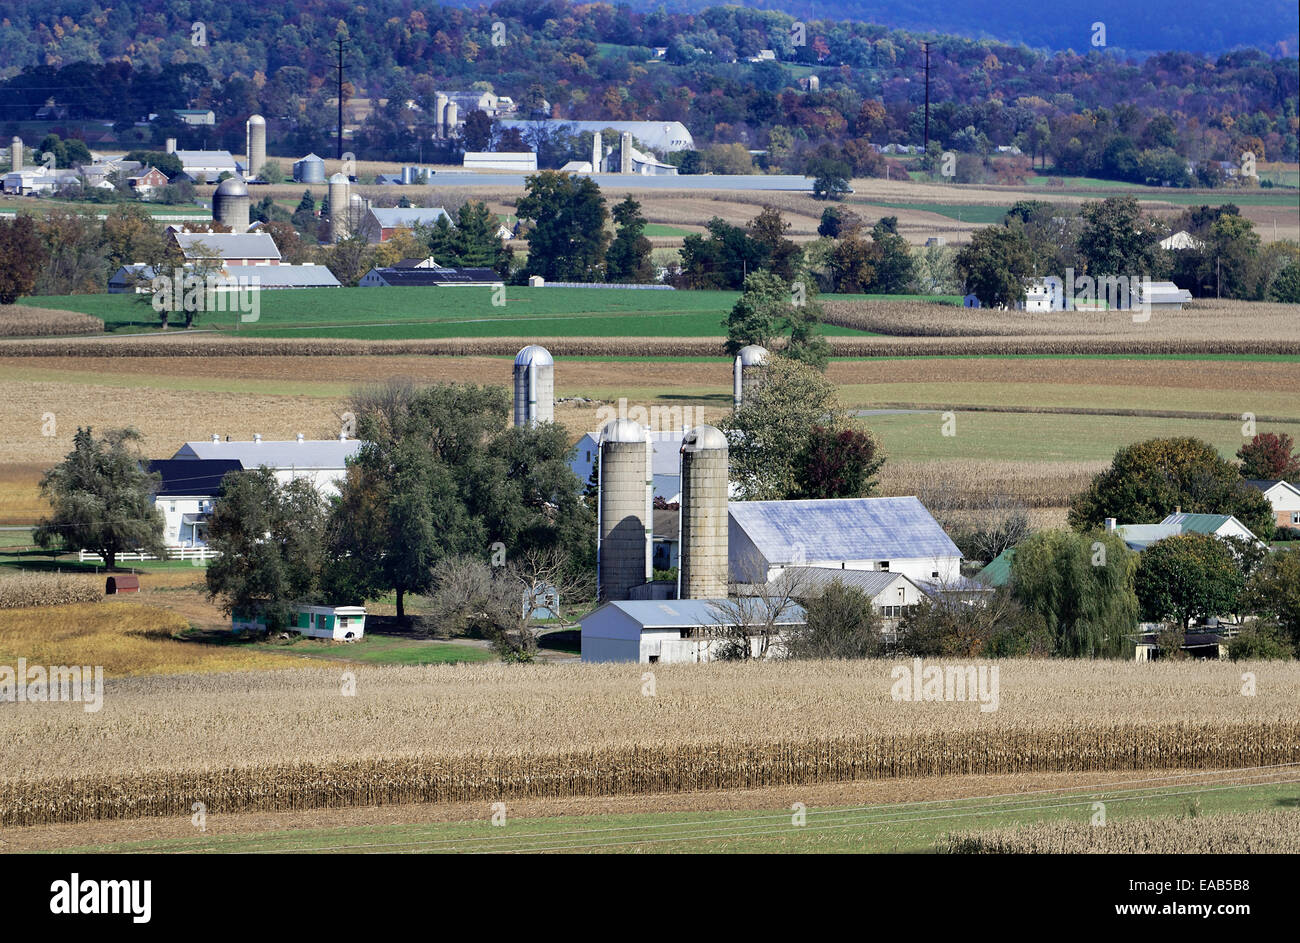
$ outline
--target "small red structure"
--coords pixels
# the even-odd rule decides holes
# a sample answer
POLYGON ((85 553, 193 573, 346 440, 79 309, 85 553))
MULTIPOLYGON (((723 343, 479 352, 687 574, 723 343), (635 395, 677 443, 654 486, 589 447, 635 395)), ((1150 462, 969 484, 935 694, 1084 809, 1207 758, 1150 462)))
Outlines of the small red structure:
POLYGON ((112 595, 124 593, 139 593, 139 578, 135 575, 119 575, 107 577, 105 591, 106 595, 112 595))

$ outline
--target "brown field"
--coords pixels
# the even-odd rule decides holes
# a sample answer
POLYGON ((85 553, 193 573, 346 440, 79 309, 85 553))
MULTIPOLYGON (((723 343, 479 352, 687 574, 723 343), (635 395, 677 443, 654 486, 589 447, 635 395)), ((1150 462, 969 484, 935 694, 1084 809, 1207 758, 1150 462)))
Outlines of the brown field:
POLYGON ((75 312, 16 305, 0 305, 0 337, 80 335, 102 334, 105 326, 101 319, 75 312))
MULTIPOLYGON (((891 695, 893 661, 680 665, 655 666, 655 696, 644 696, 644 665, 489 665, 356 669, 356 696, 340 697, 340 671, 327 669, 118 679, 107 683, 102 711, 87 714, 78 704, 35 704, 0 712, 0 818, 8 825, 178 813, 200 796, 213 814, 418 802, 640 794, 807 784, 917 776, 1183 768, 1214 769, 1300 761, 1300 664, 1065 662, 1002 660, 997 711, 983 712, 971 702, 898 702, 891 695), (1256 672, 1257 696, 1240 695, 1242 670, 1256 672)), ((63 643, 62 660, 77 660, 76 646, 63 643)))
MULTIPOLYGON (((618 796, 580 796, 513 800, 510 804, 511 818, 517 821, 552 817, 685 812, 690 813, 785 809, 798 800, 811 808, 938 802, 1013 795, 1052 790, 1075 790, 1145 785, 1155 778, 1177 781, 1186 777, 1173 771, 1112 771, 1108 772, 1034 773, 883 779, 715 791, 618 796)), ((299 811, 234 813, 208 816, 207 831, 216 837, 293 830, 348 828, 364 829, 397 824, 425 824, 482 820, 486 812, 483 802, 450 802, 308 809, 299 811)), ((3 846, 5 853, 27 853, 106 844, 193 838, 193 826, 187 816, 87 821, 6 828, 3 846)))
POLYGON ((0 609, 15 609, 101 601, 103 597, 104 583, 100 577, 31 571, 27 572, 0 572, 0 609))
POLYGON ((1300 811, 1274 811, 1270 812, 1232 813, 1180 818, 1159 818, 1111 823, 1103 827, 1077 823, 1040 824, 1009 829, 949 835, 940 851, 955 854, 1300 854, 1300 811))

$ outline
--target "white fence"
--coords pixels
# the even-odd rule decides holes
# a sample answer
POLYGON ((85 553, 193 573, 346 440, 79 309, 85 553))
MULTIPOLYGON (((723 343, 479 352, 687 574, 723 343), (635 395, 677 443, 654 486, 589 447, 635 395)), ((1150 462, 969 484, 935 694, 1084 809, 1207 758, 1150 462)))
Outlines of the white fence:
MULTIPOLYGON (((169 549, 166 559, 205 562, 218 556, 218 552, 206 547, 178 547, 169 549)), ((116 555, 117 562, 156 560, 160 557, 140 552, 121 552, 116 555)), ((101 555, 81 549, 78 554, 79 563, 97 563, 102 564, 104 561, 101 555)))

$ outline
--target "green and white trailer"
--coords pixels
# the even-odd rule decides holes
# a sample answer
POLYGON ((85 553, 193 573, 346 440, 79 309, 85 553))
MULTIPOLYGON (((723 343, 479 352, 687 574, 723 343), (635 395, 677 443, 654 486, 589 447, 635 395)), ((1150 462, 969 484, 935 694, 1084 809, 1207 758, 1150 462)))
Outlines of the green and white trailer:
MULTIPOLYGON (((299 606, 292 611, 287 630, 311 637, 345 641, 363 638, 366 610, 360 606, 299 606)), ((266 631, 268 627, 265 614, 248 615, 236 612, 232 614, 232 631, 266 631)))

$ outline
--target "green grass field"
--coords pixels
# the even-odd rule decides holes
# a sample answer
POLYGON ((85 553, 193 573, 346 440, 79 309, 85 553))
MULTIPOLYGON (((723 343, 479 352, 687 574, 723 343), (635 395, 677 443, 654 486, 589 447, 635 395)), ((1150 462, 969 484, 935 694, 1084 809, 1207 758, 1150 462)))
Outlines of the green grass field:
MULTIPOLYGON (((723 321, 740 293, 721 291, 652 291, 648 290, 506 287, 504 305, 493 305, 495 288, 347 288, 265 292, 257 322, 242 323, 238 311, 204 313, 195 326, 234 331, 256 337, 315 337, 376 339, 470 338, 507 336, 696 337, 725 335, 723 321)), ((142 296, 95 294, 24 299, 24 304, 79 312, 102 318, 109 333, 127 333, 157 330, 159 318, 142 296)), ((826 335, 865 336, 867 332, 829 326, 822 329, 826 335)))
POLYGON ((912 203, 874 202, 855 204, 867 209, 875 208, 919 211, 935 213, 958 221, 985 224, 1000 223, 1011 205, 912 203))
POLYGON ((1300 801, 1300 787, 1293 782, 1258 785, 1259 774, 1220 772, 1209 778, 1164 779, 1153 773, 1146 785, 1084 790, 1054 790, 975 799, 807 809, 805 824, 795 825, 791 808, 738 812, 685 812, 512 819, 507 806, 505 825, 492 825, 487 806, 481 820, 426 824, 399 824, 286 830, 222 835, 220 814, 208 815, 208 833, 182 839, 171 838, 67 848, 63 852, 235 853, 331 852, 510 853, 530 852, 671 853, 932 853, 948 833, 1051 822, 1086 823, 1094 820, 1097 802, 1104 802, 1107 824, 1143 818, 1172 818, 1290 808, 1300 801))
POLYGON ((301 656, 329 661, 358 662, 370 665, 430 665, 494 661, 497 657, 490 649, 464 644, 368 634, 359 641, 345 645, 330 644, 313 638, 299 637, 283 643, 268 642, 251 644, 251 648, 269 653, 301 656))

